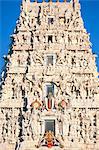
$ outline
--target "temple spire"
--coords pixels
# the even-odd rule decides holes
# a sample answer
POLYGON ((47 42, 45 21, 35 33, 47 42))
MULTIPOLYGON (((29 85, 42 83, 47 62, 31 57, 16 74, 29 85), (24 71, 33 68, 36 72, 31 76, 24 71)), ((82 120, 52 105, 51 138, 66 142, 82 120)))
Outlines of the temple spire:
POLYGON ((80 5, 78 0, 64 0, 63 4, 59 0, 55 3, 50 0, 43 0, 43 3, 39 0, 23 0, 21 12, 17 23, 15 32, 12 36, 12 42, 9 55, 4 57, 6 69, 2 73, 2 77, 0 85, 0 147, 4 146, 8 150, 44 150, 52 147, 53 150, 57 149, 86 150, 86 148, 96 150, 99 146, 99 135, 98 131, 99 127, 98 120, 99 122, 99 84, 97 76, 98 76, 95 63, 95 55, 92 54, 91 45, 88 34, 84 27, 83 21, 80 12, 80 5))

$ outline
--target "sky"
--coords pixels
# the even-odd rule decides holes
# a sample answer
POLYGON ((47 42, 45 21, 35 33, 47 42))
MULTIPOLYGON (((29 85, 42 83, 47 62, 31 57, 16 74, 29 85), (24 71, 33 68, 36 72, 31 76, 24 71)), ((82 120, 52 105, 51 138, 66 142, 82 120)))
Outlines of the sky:
MULTIPOLYGON (((22 0, 0 0, 0 72, 1 74, 3 67, 4 69, 4 62, 3 55, 7 55, 9 48, 10 43, 11 45, 10 35, 12 35, 16 25, 16 20, 17 22, 20 12, 20 7, 22 0)), ((97 55, 96 59, 96 63, 98 68, 98 73, 99 71, 99 0, 79 0, 81 5, 81 13, 84 23, 85 28, 86 28, 88 33, 90 33, 90 40, 92 44, 92 52, 97 55)))

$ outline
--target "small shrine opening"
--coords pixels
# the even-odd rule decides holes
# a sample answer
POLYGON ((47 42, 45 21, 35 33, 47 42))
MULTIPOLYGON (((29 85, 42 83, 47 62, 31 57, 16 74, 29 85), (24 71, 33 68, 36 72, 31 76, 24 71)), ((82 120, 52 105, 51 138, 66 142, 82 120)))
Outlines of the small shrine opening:
POLYGON ((53 84, 50 84, 46 85, 46 96, 52 95, 53 97, 54 93, 54 85, 53 84))
POLYGON ((53 65, 53 55, 49 55, 48 57, 47 55, 47 65, 53 65))
POLYGON ((53 43, 53 39, 52 35, 49 35, 48 38, 48 43, 51 43, 49 42, 53 43))
POLYGON ((53 133, 55 137, 55 120, 53 119, 54 120, 47 119, 49 120, 45 120, 45 133, 50 131, 53 132, 53 133))
POLYGON ((53 18, 48 18, 48 24, 53 24, 54 20, 53 18))

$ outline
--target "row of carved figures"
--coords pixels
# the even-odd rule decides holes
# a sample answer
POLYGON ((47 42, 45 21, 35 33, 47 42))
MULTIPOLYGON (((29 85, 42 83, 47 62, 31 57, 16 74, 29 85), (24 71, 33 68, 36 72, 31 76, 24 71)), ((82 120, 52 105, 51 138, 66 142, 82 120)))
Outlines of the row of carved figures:
POLYGON ((94 66, 95 58, 89 55, 89 53, 86 57, 84 53, 80 56, 76 55, 76 53, 71 53, 69 52, 65 53, 63 49, 62 51, 61 49, 60 54, 55 53, 57 54, 54 55, 52 54, 53 57, 56 57, 50 62, 48 62, 47 59, 48 56, 43 56, 42 52, 41 54, 37 52, 27 52, 29 53, 25 52, 16 54, 16 52, 14 57, 12 54, 12 57, 8 58, 8 62, 7 66, 9 71, 10 69, 10 67, 27 67, 39 64, 40 65, 43 67, 44 67, 48 68, 53 67, 53 69, 60 67, 59 65, 64 65, 67 67, 65 68, 72 69, 70 68, 74 69, 77 68, 77 70, 83 69, 81 70, 87 69, 91 71, 91 72, 95 70, 95 64, 94 66), (90 56, 90 61, 89 59, 90 56), (82 56, 83 55, 85 56, 82 56))
MULTIPOLYGON (((56 126, 57 123, 58 129, 59 130, 55 132, 58 132, 57 136, 60 135, 62 136, 64 140, 68 139, 66 140, 73 142, 77 141, 83 143, 89 143, 91 142, 96 143, 98 138, 99 138, 97 132, 98 134, 98 127, 99 125, 97 123, 97 110, 94 111, 89 109, 87 113, 85 110, 77 111, 76 112, 72 110, 73 111, 67 112, 63 115, 61 114, 59 115, 58 111, 56 114, 56 118, 57 118, 55 126, 56 126)), ((10 109, 0 109, 0 142, 10 141, 12 140, 16 140, 21 137, 23 137, 24 140, 29 139, 35 140, 36 139, 42 137, 44 133, 42 133, 42 122, 44 125, 44 122, 40 121, 41 117, 41 114, 35 110, 28 111, 22 114, 20 114, 20 110, 17 110, 16 112, 17 114, 14 113, 14 118, 12 112, 10 109)))
POLYGON ((34 27, 32 26, 38 24, 36 25, 40 26, 42 21, 46 26, 46 24, 50 25, 51 23, 51 25, 56 24, 58 25, 59 23, 63 25, 63 24, 67 25, 71 24, 70 23, 74 25, 74 27, 78 27, 79 23, 81 25, 83 25, 83 23, 81 19, 77 19, 81 16, 80 15, 79 11, 75 11, 74 13, 73 9, 69 9, 67 10, 66 11, 65 6, 62 10, 61 7, 59 9, 57 4, 56 7, 53 6, 49 8, 49 4, 47 7, 47 5, 43 7, 43 5, 41 6, 37 6, 33 8, 33 11, 32 9, 28 7, 28 12, 22 11, 20 17, 20 19, 18 23, 18 27, 20 27, 22 25, 25 27, 34 27), (51 18, 51 20, 49 23, 49 19, 47 23, 46 20, 48 19, 47 16, 48 15, 54 15, 55 17, 51 18), (59 13, 60 15, 59 19, 58 17, 57 19, 56 15, 57 17, 59 13))
MULTIPOLYGON (((8 80, 7 84, 5 84, 5 88, 2 90, 2 94, 3 98, 6 97, 12 98, 10 97, 16 98, 20 98, 35 99, 42 100, 42 98, 45 99, 44 96, 44 90, 43 86, 44 84, 42 80, 39 84, 38 82, 34 80, 30 81, 25 79, 24 82, 17 83, 13 78, 11 82, 11 80, 8 80), (7 88, 9 88, 9 93, 7 89, 7 88)), ((91 86, 90 83, 92 82, 85 82, 81 83, 75 79, 71 82, 64 82, 64 80, 61 80, 58 84, 53 82, 56 87, 56 91, 57 90, 54 96, 54 98, 58 100, 59 99, 65 99, 68 97, 66 96, 73 97, 76 99, 80 98, 81 99, 90 99, 94 100, 94 98, 98 91, 97 86, 98 85, 91 86)))
POLYGON ((32 32, 28 32, 25 36, 25 34, 19 33, 16 35, 14 35, 14 39, 13 40, 14 46, 19 46, 19 44, 21 45, 25 44, 26 45, 37 45, 39 42, 39 44, 43 44, 44 45, 48 43, 53 44, 53 43, 56 44, 64 44, 65 46, 65 43, 67 47, 69 45, 82 46, 80 45, 84 46, 88 46, 90 45, 89 38, 87 34, 86 35, 82 33, 82 36, 80 32, 79 34, 74 33, 76 34, 72 33, 66 33, 66 34, 64 33, 60 35, 61 34, 57 34, 55 37, 52 33, 52 35, 46 35, 46 37, 44 32, 42 36, 42 32, 41 35, 33 35, 33 33, 32 32))

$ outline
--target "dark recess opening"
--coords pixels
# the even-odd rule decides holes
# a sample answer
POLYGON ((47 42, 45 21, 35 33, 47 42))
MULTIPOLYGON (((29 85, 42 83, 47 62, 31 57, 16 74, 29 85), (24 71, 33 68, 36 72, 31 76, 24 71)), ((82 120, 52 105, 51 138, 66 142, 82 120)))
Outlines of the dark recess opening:
POLYGON ((51 42, 52 43, 53 42, 52 39, 52 35, 49 35, 48 38, 48 43, 51 42))
POLYGON ((55 136, 55 120, 45 120, 45 133, 48 131, 52 131, 55 136))

